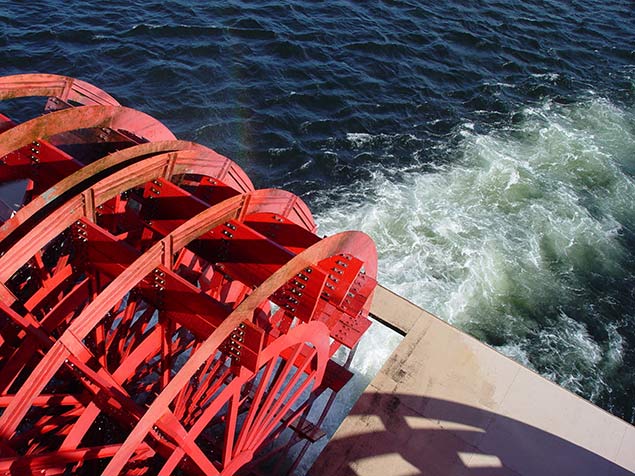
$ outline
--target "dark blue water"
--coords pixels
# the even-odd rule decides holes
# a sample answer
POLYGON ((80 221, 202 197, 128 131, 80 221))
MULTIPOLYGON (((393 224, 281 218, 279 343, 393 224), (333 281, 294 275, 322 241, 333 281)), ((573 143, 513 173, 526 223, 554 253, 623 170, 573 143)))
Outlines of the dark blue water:
POLYGON ((526 365, 631 422, 635 420, 635 320, 632 289, 635 284, 635 184, 635 5, 629 1, 556 1, 414 2, 291 1, 287 2, 89 1, 0 2, 0 73, 49 72, 78 77, 105 89, 122 102, 159 118, 180 137, 203 143, 236 160, 260 187, 272 186, 290 189, 309 202, 326 231, 356 226, 370 233, 378 242, 384 283, 526 365))

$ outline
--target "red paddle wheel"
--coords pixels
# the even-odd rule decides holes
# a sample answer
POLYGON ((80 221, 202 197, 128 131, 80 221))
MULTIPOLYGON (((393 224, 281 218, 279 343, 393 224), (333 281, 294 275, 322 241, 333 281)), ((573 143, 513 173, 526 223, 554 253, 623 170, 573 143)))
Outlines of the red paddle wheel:
POLYGON ((319 240, 310 211, 298 197, 279 189, 254 190, 251 181, 234 162, 205 147, 176 139, 166 127, 148 115, 123 107, 108 94, 84 82, 60 76, 36 74, 0 78, 0 100, 39 95, 48 98, 44 115, 17 124, 0 114, 0 185, 24 188, 22 203, 0 209, 0 474, 211 475, 241 473, 259 451, 288 428, 311 440, 319 431, 305 417, 317 394, 339 391, 351 375, 330 358, 341 345, 352 349, 370 323, 367 317, 376 277, 376 252, 372 241, 362 233, 350 231, 319 240))

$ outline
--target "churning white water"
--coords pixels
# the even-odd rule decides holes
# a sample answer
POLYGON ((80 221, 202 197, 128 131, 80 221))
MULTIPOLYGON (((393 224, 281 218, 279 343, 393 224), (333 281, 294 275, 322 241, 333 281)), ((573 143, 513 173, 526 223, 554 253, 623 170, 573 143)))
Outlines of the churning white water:
MULTIPOLYGON (((345 227, 365 231, 375 240, 379 253, 379 282, 410 300, 485 341, 511 357, 590 399, 610 389, 606 379, 621 366, 625 343, 619 331, 627 317, 606 311, 627 312, 616 291, 630 275, 626 267, 633 259, 626 243, 635 223, 635 114, 591 93, 587 100, 563 106, 550 102, 520 111, 513 125, 479 134, 471 124, 462 125, 443 152, 446 160, 424 172, 375 167, 370 181, 355 183, 337 190, 341 198, 322 197, 317 218, 321 234, 330 234, 345 227)), ((364 151, 375 139, 371 134, 348 134, 351 147, 364 151)))

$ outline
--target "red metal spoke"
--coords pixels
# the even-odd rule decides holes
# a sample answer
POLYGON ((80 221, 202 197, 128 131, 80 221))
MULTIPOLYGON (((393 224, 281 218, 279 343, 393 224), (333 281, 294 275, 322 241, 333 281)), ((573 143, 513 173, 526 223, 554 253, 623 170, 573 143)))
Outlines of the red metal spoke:
POLYGON ((236 433, 236 428, 240 403, 240 399, 238 393, 233 393, 229 400, 229 407, 225 418, 225 431, 224 435, 225 443, 223 449, 221 458, 223 466, 227 466, 232 458, 233 456, 234 441, 236 433))
POLYGON ((302 345, 298 342, 292 354, 289 358, 284 360, 284 364, 270 381, 263 384, 267 386, 267 395, 265 401, 258 409, 258 415, 253 424, 247 429, 251 437, 245 442, 245 446, 249 446, 254 438, 258 438, 262 435, 253 432, 254 428, 261 427, 269 411, 276 401, 278 394, 285 383, 285 379, 293 368, 294 361, 302 351, 302 345))
POLYGON ((165 387, 169 382, 171 376, 170 374, 173 364, 173 347, 172 337, 175 333, 176 327, 175 323, 165 317, 163 311, 159 311, 158 325, 161 333, 161 351, 160 370, 161 374, 160 378, 161 383, 161 387, 165 387))
POLYGON ((238 437, 236 445, 236 451, 242 450, 245 446, 245 440, 249 437, 250 433, 247 430, 252 427, 254 419, 256 418, 261 407, 261 402, 269 383, 273 371, 277 362, 273 359, 269 359, 260 376, 260 385, 258 385, 252 402, 243 425, 243 431, 241 431, 238 437))
POLYGON ((316 351, 313 349, 309 356, 303 358, 301 362, 297 361, 293 362, 294 372, 295 372, 289 380, 290 372, 285 372, 285 389, 277 397, 274 404, 270 406, 269 410, 266 413, 265 419, 260 423, 263 428, 263 434, 268 435, 273 429, 273 427, 281 422, 282 418, 287 412, 292 404, 295 402, 295 398, 289 398, 293 390, 295 395, 300 395, 310 385, 316 383, 311 381, 312 377, 304 375, 308 367, 311 363, 316 355, 316 351), (302 376, 306 377, 304 382, 296 389, 294 388, 302 376))
POLYGON ((174 407, 176 415, 185 416, 188 411, 191 415, 189 419, 185 419, 187 425, 197 412, 191 410, 191 405, 197 405, 197 408, 202 409, 203 407, 202 403, 208 400, 225 382, 232 374, 232 371, 227 364, 227 356, 220 355, 214 359, 209 359, 199 372, 202 377, 207 377, 209 380, 206 385, 201 385, 197 388, 193 386, 184 388, 175 399, 174 407))
MULTIPOLYGON (((47 474, 62 474, 69 463, 107 458, 113 455, 120 447, 120 445, 115 444, 90 448, 83 448, 74 450, 54 452, 44 455, 22 458, 17 462, 12 458, 0 458, 0 470, 6 474, 39 474, 43 471, 47 474)), ((149 446, 145 445, 135 455, 138 459, 143 459, 150 451, 149 446)))

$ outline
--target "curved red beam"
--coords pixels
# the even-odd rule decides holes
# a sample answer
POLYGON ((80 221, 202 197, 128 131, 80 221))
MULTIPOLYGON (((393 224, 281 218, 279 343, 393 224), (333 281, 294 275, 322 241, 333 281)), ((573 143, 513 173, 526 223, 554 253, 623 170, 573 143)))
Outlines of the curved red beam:
MULTIPOLYGON (((134 164, 97 183, 82 193, 68 200, 44 219, 37 226, 22 237, 19 242, 0 257, 0 282, 5 282, 38 251, 75 221, 86 216, 85 201, 86 196, 92 197, 94 207, 101 205, 118 194, 162 176, 169 167, 171 176, 181 173, 194 173, 211 176, 224 166, 226 159, 221 156, 202 157, 195 151, 181 151, 176 153, 161 154, 134 164)), ((277 191, 270 194, 276 197, 276 213, 302 215, 306 206, 289 192, 277 191)), ((265 208, 257 198, 252 205, 255 214, 265 208)))
POLYGON ((135 110, 119 106, 108 106, 96 105, 94 106, 84 106, 56 111, 30 120, 11 128, 0 134, 0 157, 4 156, 38 140, 45 139, 62 133, 81 129, 96 128, 108 128, 131 133, 140 138, 150 141, 176 140, 176 138, 168 128, 155 119, 148 115, 135 110))
POLYGON ((0 226, 0 241, 7 239, 17 229, 33 217, 36 213, 45 208, 49 209, 62 203, 69 191, 86 189, 93 185, 96 177, 102 175, 110 170, 114 173, 124 165, 128 166, 146 158, 151 155, 157 155, 162 153, 192 151, 192 155, 181 154, 175 161, 179 171, 182 164, 185 170, 185 161, 191 159, 192 165, 190 169, 201 173, 206 172, 208 176, 224 180, 228 176, 227 185, 234 188, 239 192, 246 192, 254 189, 250 180, 243 170, 229 159, 218 154, 212 150, 191 142, 176 140, 172 141, 150 142, 141 144, 113 153, 86 166, 62 180, 21 208, 6 222, 0 226), (219 164, 217 173, 202 167, 202 165, 208 163, 210 159, 219 164))
POLYGON ((10 76, 0 77, 0 100, 35 96, 56 97, 64 101, 71 101, 85 105, 107 105, 116 106, 120 103, 104 91, 84 81, 69 77, 51 74, 20 74, 10 76))

